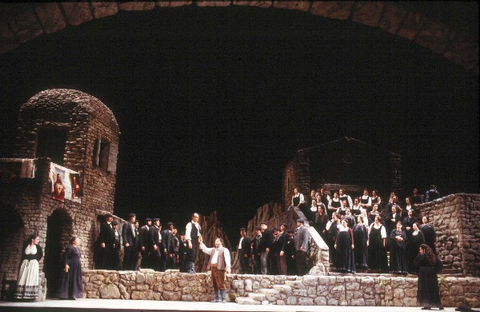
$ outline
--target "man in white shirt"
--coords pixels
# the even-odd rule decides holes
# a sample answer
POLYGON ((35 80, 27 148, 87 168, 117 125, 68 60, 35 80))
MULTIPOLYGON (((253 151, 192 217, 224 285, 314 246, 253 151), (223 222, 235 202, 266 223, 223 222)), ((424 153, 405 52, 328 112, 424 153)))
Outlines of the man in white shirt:
POLYGON ((198 251, 199 239, 201 236, 201 228, 198 222, 199 220, 199 216, 197 212, 192 215, 192 221, 187 224, 186 227, 185 235, 187 242, 188 246, 188 250, 186 260, 186 268, 188 273, 195 273, 195 264, 197 252, 198 251))
POLYGON ((211 302, 219 302, 226 303, 226 296, 225 273, 230 273, 231 267, 231 259, 229 250, 223 246, 223 241, 220 237, 215 239, 215 248, 210 248, 206 247, 203 242, 201 237, 199 237, 200 247, 202 251, 210 256, 207 268, 211 268, 211 273, 213 285, 215 292, 215 299, 211 302))

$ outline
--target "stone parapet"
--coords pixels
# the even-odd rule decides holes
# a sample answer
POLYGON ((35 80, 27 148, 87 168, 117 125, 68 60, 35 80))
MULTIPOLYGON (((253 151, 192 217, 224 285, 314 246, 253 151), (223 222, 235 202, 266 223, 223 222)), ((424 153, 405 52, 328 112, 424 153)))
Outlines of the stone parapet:
MULTIPOLYGON (((359 274, 320 276, 315 275, 297 276, 284 276, 227 274, 227 285, 228 301, 235 301, 241 303, 259 304, 266 300, 269 304, 296 305, 323 305, 338 306, 342 305, 359 306, 416 306, 417 286, 417 276, 411 275, 406 277, 388 274, 359 274)), ((130 271, 87 270, 83 272, 84 294, 85 298, 181 301, 209 301, 213 299, 213 289, 210 273, 199 273, 195 274, 181 273, 176 270, 168 270, 164 272, 156 272, 152 270, 130 271)), ((480 299, 477 294, 480 286, 480 278, 464 277, 448 275, 439 275, 439 282, 443 306, 464 306, 468 304, 473 307, 480 307, 480 299)))

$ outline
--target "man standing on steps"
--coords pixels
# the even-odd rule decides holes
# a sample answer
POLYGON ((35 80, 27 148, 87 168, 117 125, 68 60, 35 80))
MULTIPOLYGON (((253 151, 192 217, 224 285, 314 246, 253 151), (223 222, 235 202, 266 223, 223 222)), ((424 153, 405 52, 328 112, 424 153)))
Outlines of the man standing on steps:
POLYGON ((226 303, 226 295, 225 274, 230 273, 231 267, 231 259, 229 250, 223 246, 223 240, 217 237, 215 240, 215 248, 209 248, 205 246, 202 240, 201 235, 199 238, 200 247, 202 251, 210 256, 208 264, 207 269, 211 268, 211 274, 213 285, 215 292, 215 299, 211 302, 219 302, 226 303))
POLYGON ((295 257, 297 268, 297 272, 298 276, 302 276, 306 274, 307 254, 309 234, 307 227, 304 226, 304 219, 297 219, 297 228, 295 231, 294 235, 295 249, 296 247, 295 257))
POLYGON ((187 224, 186 227, 185 235, 187 242, 188 246, 188 250, 186 260, 186 268, 188 273, 195 273, 195 261, 199 246, 199 239, 201 236, 201 228, 198 222, 199 220, 199 216, 197 212, 192 215, 192 221, 187 224))

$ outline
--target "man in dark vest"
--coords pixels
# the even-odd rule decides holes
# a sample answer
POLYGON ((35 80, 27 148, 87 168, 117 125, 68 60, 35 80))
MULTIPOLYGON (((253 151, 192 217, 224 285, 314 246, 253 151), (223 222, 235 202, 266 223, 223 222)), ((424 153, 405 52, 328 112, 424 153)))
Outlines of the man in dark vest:
POLYGON ((195 273, 195 263, 198 250, 199 246, 199 239, 201 236, 201 228, 198 222, 199 220, 199 216, 197 212, 192 215, 192 221, 187 224, 185 234, 188 246, 188 251, 186 259, 186 265, 188 273, 195 273))
POLYGON ((226 303, 226 295, 225 274, 230 273, 231 265, 231 259, 229 250, 223 246, 223 240, 217 237, 215 240, 215 248, 209 248, 204 245, 201 236, 199 239, 201 251, 211 256, 208 263, 207 269, 211 268, 211 274, 213 285, 215 292, 215 299, 211 302, 219 302, 226 303))
POLYGON ((141 268, 151 268, 150 259, 150 234, 149 232, 152 225, 152 219, 150 218, 145 218, 145 224, 141 227, 139 231, 140 241, 140 250, 142 258, 141 264, 141 268))
POLYGON ((153 225, 150 229, 150 243, 151 261, 154 271, 160 271, 162 267, 162 262, 161 264, 162 256, 163 251, 164 252, 165 248, 162 240, 160 218, 153 218, 153 225))

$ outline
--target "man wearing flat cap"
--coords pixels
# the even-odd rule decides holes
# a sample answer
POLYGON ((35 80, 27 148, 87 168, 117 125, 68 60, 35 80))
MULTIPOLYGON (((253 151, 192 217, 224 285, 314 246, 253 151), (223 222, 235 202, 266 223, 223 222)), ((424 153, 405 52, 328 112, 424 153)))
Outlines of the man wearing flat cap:
POLYGON ((285 252, 286 248, 286 245, 288 237, 287 229, 288 225, 286 223, 282 223, 280 228, 280 232, 278 236, 278 241, 279 253, 277 267, 278 265, 278 273, 281 275, 287 275, 287 260, 285 252))
POLYGON ((162 237, 165 248, 164 253, 161 255, 163 256, 162 263, 162 270, 160 271, 164 271, 168 268, 173 268, 175 264, 172 264, 174 252, 174 244, 173 239, 174 241, 173 232, 172 233, 173 229, 174 226, 172 222, 168 222, 166 227, 162 232, 162 237))
POLYGON ((296 251, 295 253, 295 257, 297 268, 297 275, 302 276, 306 274, 307 264, 307 251, 308 247, 309 233, 307 228, 304 224, 304 220, 300 218, 297 221, 297 227, 294 234, 294 239, 296 251))
POLYGON ((135 225, 136 217, 135 213, 129 213, 129 221, 125 223, 123 227, 122 234, 124 249, 124 257, 123 270, 134 270, 137 262, 138 254, 138 249, 139 235, 138 230, 135 225))
POLYGON ((121 247, 121 236, 117 228, 118 224, 118 222, 114 220, 111 223, 114 234, 114 238, 115 236, 113 247, 110 254, 108 262, 111 266, 111 269, 116 270, 120 269, 120 259, 119 254, 121 247))
POLYGON ((107 213, 104 217, 106 219, 102 223, 100 227, 100 233, 98 239, 99 250, 98 251, 98 263, 96 263, 96 269, 113 269, 111 263, 109 263, 109 259, 112 252, 115 239, 112 223, 113 219, 113 215, 111 213, 107 213))

